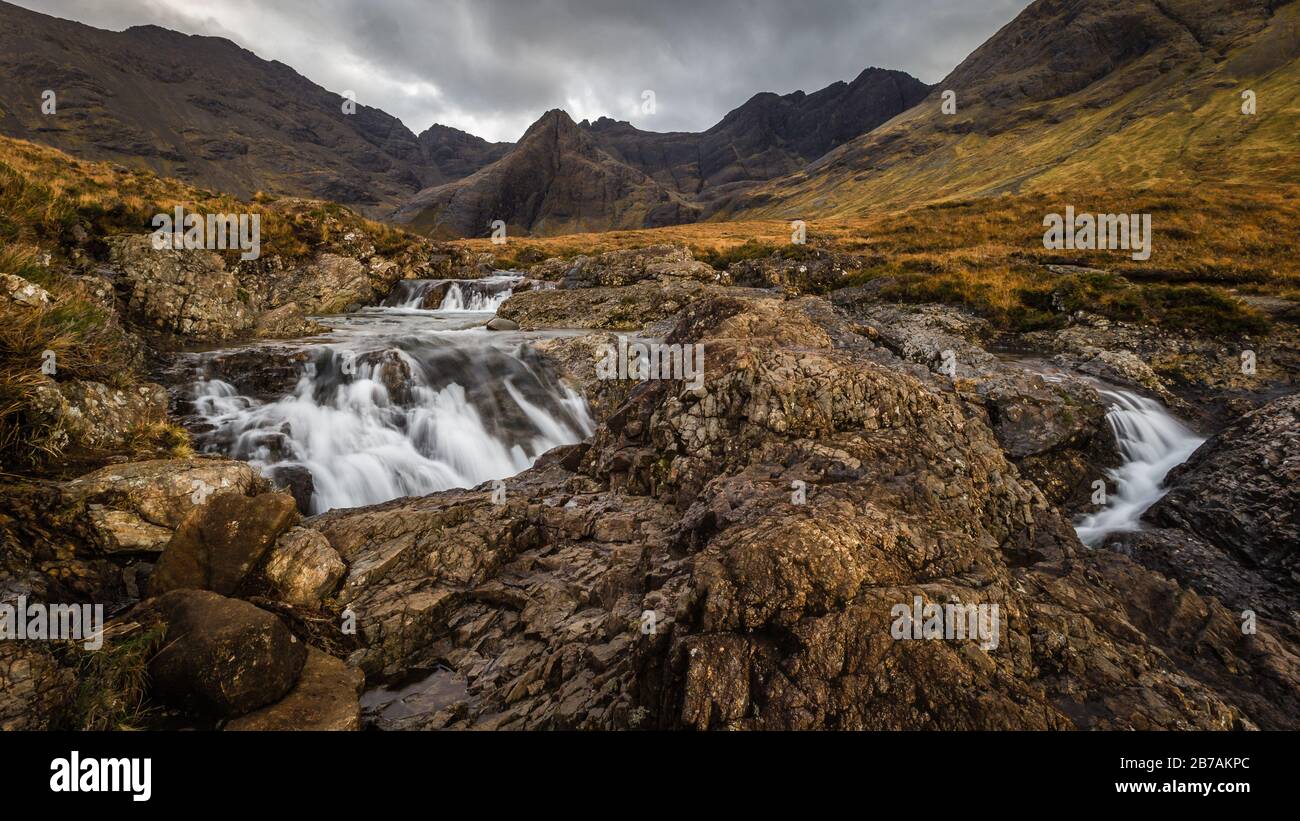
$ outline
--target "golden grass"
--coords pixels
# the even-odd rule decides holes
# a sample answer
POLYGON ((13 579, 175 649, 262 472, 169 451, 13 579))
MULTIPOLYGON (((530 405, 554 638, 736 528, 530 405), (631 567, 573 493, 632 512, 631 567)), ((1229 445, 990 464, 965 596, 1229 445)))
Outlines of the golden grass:
MULTIPOLYGON (((1223 303, 1226 293, 1257 294, 1300 300, 1300 261, 1293 250, 1300 246, 1300 185, 1168 185, 1131 189, 1101 188, 1050 193, 1040 192, 958 200, 856 218, 808 220, 808 244, 855 258, 857 269, 842 283, 847 286, 887 277, 890 284, 882 295, 903 300, 934 300, 964 304, 1012 328, 1025 329, 1043 321, 1042 294, 1061 285, 1061 276, 1047 270, 1050 263, 1103 269, 1140 287, 1121 299, 1154 310, 1171 302, 1168 291, 1152 291, 1148 300, 1141 289, 1157 286, 1188 289, 1184 297, 1205 304, 1215 313, 1236 311, 1223 303), (1069 204, 1079 213, 1150 213, 1153 221, 1153 254, 1149 261, 1135 261, 1127 251, 1054 251, 1043 248, 1043 218, 1050 213, 1062 213, 1069 204)), ((688 245, 698 258, 720 267, 737 258, 777 253, 789 257, 801 251, 790 243, 791 226, 787 221, 766 220, 730 223, 712 222, 645 230, 513 239, 503 248, 483 239, 459 241, 468 250, 493 252, 505 268, 516 262, 670 243, 688 245)), ((1230 329, 1261 329, 1247 308, 1230 329)), ((1107 290, 1108 299, 1121 300, 1118 287, 1107 290)))

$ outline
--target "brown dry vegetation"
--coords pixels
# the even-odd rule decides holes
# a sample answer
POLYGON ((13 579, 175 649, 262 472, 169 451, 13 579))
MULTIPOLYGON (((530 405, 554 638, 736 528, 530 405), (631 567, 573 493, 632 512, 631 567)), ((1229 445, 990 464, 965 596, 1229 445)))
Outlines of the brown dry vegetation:
MULTIPOLYGON (((881 296, 907 301, 936 301, 962 304, 1015 330, 1030 329, 1050 319, 1042 301, 1063 288, 1074 295, 1078 306, 1129 320, 1154 319, 1170 326, 1211 333, 1263 330, 1263 317, 1234 297, 1261 294, 1300 302, 1300 265, 1293 249, 1300 247, 1300 186, 1220 185, 1214 186, 1154 185, 1138 190, 1098 189, 1083 192, 1018 194, 939 203, 852 219, 808 221, 808 246, 850 255, 858 265, 841 284, 847 287, 883 278, 881 296), (1149 261, 1134 261, 1126 251, 1053 251, 1043 248, 1043 217, 1061 212, 1070 204, 1080 213, 1151 213, 1154 251, 1149 261), (1054 275, 1046 266, 1056 264, 1100 269, 1111 276, 1054 275)), ((656 229, 511 240, 505 249, 486 240, 461 241, 467 249, 496 252, 499 264, 509 267, 552 256, 570 256, 665 243, 687 244, 697 257, 721 269, 736 260, 778 254, 795 259, 808 250, 790 243, 790 223, 770 220, 751 222, 713 222, 656 229)))
MULTIPOLYGON (((54 300, 44 309, 0 305, 0 464, 36 464, 57 457, 57 431, 32 420, 35 393, 48 381, 38 368, 45 351, 55 352, 59 379, 88 379, 127 389, 142 377, 123 332, 109 310, 91 302, 74 279, 65 274, 66 263, 76 256, 102 257, 108 252, 102 238, 116 234, 150 232, 153 215, 172 212, 176 205, 206 213, 260 213, 262 255, 277 254, 289 261, 308 258, 353 231, 365 232, 381 255, 417 249, 427 241, 400 230, 360 217, 343 206, 318 201, 258 196, 246 203, 148 172, 107 163, 78 160, 60 151, 21 140, 0 138, 0 274, 13 274, 44 287, 54 300)), ((137 432, 138 450, 183 452, 188 443, 177 427, 165 425, 137 432)), ((236 262, 239 251, 226 252, 228 264, 236 262)))

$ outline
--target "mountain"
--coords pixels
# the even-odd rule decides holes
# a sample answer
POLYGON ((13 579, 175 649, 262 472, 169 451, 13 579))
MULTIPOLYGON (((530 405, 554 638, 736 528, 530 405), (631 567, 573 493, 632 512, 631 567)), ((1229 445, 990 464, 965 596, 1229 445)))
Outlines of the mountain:
POLYGON ((869 67, 850 83, 838 82, 810 95, 800 91, 785 95, 762 92, 728 114, 719 123, 701 134, 644 132, 626 123, 603 118, 586 127, 610 154, 684 194, 698 195, 707 189, 738 182, 761 181, 792 173, 834 148, 865 133, 920 102, 931 91, 928 85, 905 73, 869 67))
POLYGON ((440 171, 447 182, 469 176, 481 168, 501 158, 515 146, 511 143, 501 142, 494 143, 451 127, 435 124, 419 135, 418 139, 425 157, 440 171))
POLYGON ((1300 117, 1300 15, 1293 0, 1037 0, 959 65, 920 106, 826 154, 799 172, 741 193, 717 209, 716 217, 849 217, 882 208, 1011 192, 1213 180, 1244 182, 1300 180, 1296 124, 1300 117), (1242 114, 1244 91, 1253 91, 1258 101, 1257 115, 1242 114), (956 93, 957 113, 945 114, 940 105, 948 89, 956 93))
POLYGON ((507 152, 492 170, 456 182, 429 187, 403 206, 393 217, 428 232, 485 236, 493 219, 503 219, 517 232, 548 233, 652 227, 697 219, 708 210, 711 199, 796 171, 819 156, 910 108, 926 96, 930 88, 906 73, 869 68, 851 83, 840 82, 814 93, 757 94, 704 133, 642 131, 628 123, 605 118, 575 125, 564 112, 552 111, 535 124, 518 146, 485 143, 473 154, 461 148, 462 155, 485 158, 488 149, 507 152))
POLYGON ((658 226, 694 221, 700 211, 679 194, 604 151, 590 133, 580 127, 563 111, 553 110, 544 115, 505 156, 465 179, 424 190, 395 213, 395 221, 409 223, 415 230, 432 235, 480 236, 490 234, 492 222, 502 219, 512 232, 558 233, 658 226))
POLYGON ((499 149, 455 129, 436 127, 418 138, 396 118, 358 102, 352 115, 343 113, 344 98, 319 86, 279 62, 267 61, 222 38, 186 35, 150 25, 113 33, 0 3, 0 134, 45 143, 82 157, 142 166, 195 184, 245 197, 259 190, 333 200, 373 214, 383 213, 427 186, 465 176, 498 156, 499 149), (56 92, 56 113, 42 114, 42 93, 48 89, 56 92))

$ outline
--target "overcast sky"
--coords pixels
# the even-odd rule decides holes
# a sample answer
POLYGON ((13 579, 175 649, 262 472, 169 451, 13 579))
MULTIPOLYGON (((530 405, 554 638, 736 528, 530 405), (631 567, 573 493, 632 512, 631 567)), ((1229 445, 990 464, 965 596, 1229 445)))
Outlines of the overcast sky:
POLYGON ((578 120, 611 115, 652 131, 704 130, 758 91, 813 91, 838 80, 851 80, 869 65, 903 70, 933 84, 1028 4, 1030 0, 260 0, 16 0, 31 9, 114 30, 148 22, 184 32, 228 37, 264 58, 279 60, 331 91, 355 90, 358 101, 397 116, 417 134, 437 121, 494 140, 515 140, 547 109, 562 107, 578 120), (642 112, 643 91, 655 91, 655 113, 642 112))

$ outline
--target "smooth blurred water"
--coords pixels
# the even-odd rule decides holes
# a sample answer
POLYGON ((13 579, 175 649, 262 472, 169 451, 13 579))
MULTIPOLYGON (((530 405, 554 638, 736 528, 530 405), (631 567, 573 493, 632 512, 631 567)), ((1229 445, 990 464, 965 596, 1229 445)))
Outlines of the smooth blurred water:
MULTIPOLYGON (((303 342, 298 349, 305 354, 295 386, 274 400, 255 398, 210 367, 221 351, 199 356, 198 377, 190 386, 196 443, 204 450, 248 461, 270 476, 285 468, 306 468, 313 481, 312 512, 360 506, 505 478, 523 471, 548 449, 580 441, 595 430, 587 403, 545 366, 524 335, 493 333, 480 327, 509 295, 514 279, 497 277, 487 281, 452 282, 439 310, 418 309, 429 282, 399 283, 404 292, 391 295, 387 305, 327 319, 336 331, 321 342, 303 342)), ((267 346, 267 357, 281 356, 294 345, 267 346)))
POLYGON ((1112 403, 1106 418, 1114 434, 1123 463, 1108 474, 1117 487, 1102 509, 1081 519, 1075 528, 1080 540, 1091 547, 1101 544, 1109 533, 1139 530, 1142 515, 1168 492, 1164 482, 1170 470, 1186 461, 1205 440, 1186 428, 1156 401, 1123 390, 1099 390, 1100 394, 1112 403))

